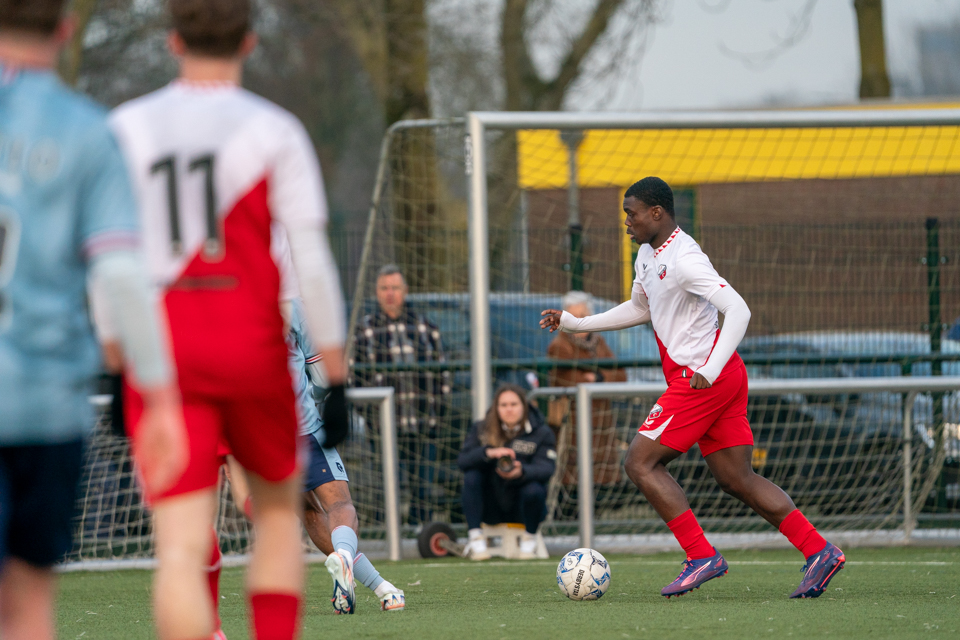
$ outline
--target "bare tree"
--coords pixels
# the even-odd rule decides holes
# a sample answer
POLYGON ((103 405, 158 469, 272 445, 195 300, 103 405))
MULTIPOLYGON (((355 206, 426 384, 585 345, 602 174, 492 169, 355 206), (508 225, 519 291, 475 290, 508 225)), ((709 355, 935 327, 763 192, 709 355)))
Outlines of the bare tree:
MULTIPOLYGON (((888 98, 891 94, 891 86, 886 62, 882 0, 854 0, 853 4, 856 15, 858 28, 858 40, 861 67, 860 98, 888 98)), ((723 53, 740 60, 749 66, 761 66, 770 62, 792 48, 804 39, 810 29, 814 10, 819 0, 806 0, 799 12, 792 16, 790 27, 787 33, 776 41, 773 47, 760 52, 746 52, 736 51, 721 43, 720 48, 723 53)), ((701 0, 700 4, 707 12, 718 13, 724 11, 729 5, 729 0, 722 0, 716 5, 704 4, 701 0)))

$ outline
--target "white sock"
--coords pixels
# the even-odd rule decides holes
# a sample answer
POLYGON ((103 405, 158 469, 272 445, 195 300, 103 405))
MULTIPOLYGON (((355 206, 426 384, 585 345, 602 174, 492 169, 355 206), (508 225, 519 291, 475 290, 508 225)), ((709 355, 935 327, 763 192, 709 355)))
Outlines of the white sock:
POLYGON ((388 581, 385 580, 373 590, 377 598, 382 597, 388 593, 398 591, 398 589, 388 581))
POLYGON ((468 535, 469 541, 482 540, 485 542, 485 537, 481 528, 476 528, 468 530, 468 535))

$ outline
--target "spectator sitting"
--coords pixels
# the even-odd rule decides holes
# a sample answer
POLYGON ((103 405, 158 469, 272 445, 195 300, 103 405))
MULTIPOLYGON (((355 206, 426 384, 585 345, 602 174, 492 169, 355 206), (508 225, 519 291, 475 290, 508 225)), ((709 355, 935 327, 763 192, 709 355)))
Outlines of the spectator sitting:
MULTIPOLYGON (((593 433, 594 481, 598 485, 615 483, 621 480, 621 452, 627 448, 617 437, 609 400, 599 399, 592 403, 593 433)), ((548 356, 553 359, 590 361, 615 357, 604 339, 597 333, 570 333, 558 332, 548 348, 548 356)), ((575 367, 557 367, 551 371, 549 385, 554 386, 571 387, 581 383, 626 381, 626 372, 616 368, 599 370, 575 367)), ((563 424, 576 424, 576 417, 568 397, 551 401, 548 411, 548 421, 551 427, 559 431, 563 424)), ((564 310, 578 318, 593 314, 591 296, 581 291, 570 291, 561 299, 564 310)), ((576 455, 563 455, 564 470, 561 482, 565 485, 577 484, 576 455)), ((570 429, 566 442, 559 443, 562 452, 575 450, 575 429, 570 429)))
POLYGON ((547 485, 556 468, 556 440, 553 432, 544 422, 538 410, 527 403, 523 389, 514 385, 504 385, 498 389, 485 419, 475 423, 468 434, 457 461, 464 474, 462 503, 469 530, 468 557, 475 560, 489 559, 490 555, 480 527, 481 523, 496 524, 521 521, 525 527, 520 549, 520 558, 534 558, 536 549, 536 531, 546 516, 547 485))

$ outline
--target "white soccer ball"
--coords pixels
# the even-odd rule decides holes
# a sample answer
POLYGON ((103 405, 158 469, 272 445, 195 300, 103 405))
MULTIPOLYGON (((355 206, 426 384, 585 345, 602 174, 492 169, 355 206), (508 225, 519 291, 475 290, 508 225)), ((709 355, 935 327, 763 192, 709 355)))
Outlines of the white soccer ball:
POLYGON ((559 588, 564 595, 573 600, 595 600, 600 598, 607 590, 610 584, 611 576, 609 564, 599 552, 588 548, 579 548, 566 554, 559 564, 557 571, 557 580, 559 588))

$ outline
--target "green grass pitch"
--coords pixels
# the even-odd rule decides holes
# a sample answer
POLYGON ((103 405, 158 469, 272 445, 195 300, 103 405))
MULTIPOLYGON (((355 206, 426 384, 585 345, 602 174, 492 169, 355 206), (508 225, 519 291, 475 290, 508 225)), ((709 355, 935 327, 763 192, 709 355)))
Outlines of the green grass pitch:
MULTIPOLYGON (((724 554, 730 565, 730 573, 681 598, 666 600, 658 592, 681 570, 679 554, 611 556, 612 586, 603 598, 594 602, 571 602, 561 595, 554 580, 558 558, 547 561, 473 563, 455 559, 375 563, 384 576, 406 592, 407 610, 395 613, 381 613, 372 592, 358 584, 358 613, 352 616, 335 616, 329 602, 330 581, 323 565, 310 565, 303 640, 318 638, 502 639, 631 638, 782 638, 786 637, 899 638, 960 635, 960 549, 894 548, 848 550, 846 568, 834 578, 825 594, 817 600, 790 600, 786 597, 799 583, 802 560, 795 551, 731 551, 724 554)), ((154 639, 149 603, 149 571, 117 571, 100 573, 75 573, 62 575, 58 617, 60 639, 154 639)), ((223 570, 220 611, 229 640, 247 639, 241 568, 223 570)))

